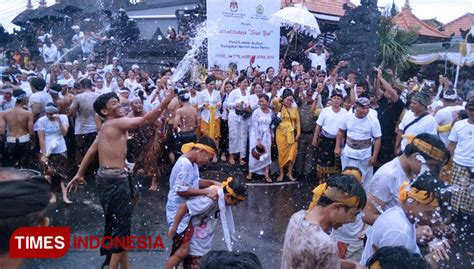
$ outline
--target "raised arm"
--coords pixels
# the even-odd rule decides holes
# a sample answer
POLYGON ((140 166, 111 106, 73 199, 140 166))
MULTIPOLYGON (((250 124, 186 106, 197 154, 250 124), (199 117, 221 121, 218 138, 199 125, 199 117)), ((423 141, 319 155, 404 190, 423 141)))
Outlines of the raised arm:
POLYGON ((384 91, 388 93, 390 97, 390 101, 393 102, 397 102, 399 97, 397 91, 383 78, 381 70, 379 68, 378 73, 378 82, 379 80, 381 84, 384 90, 384 91))
POLYGON ((158 119, 158 117, 162 114, 169 104, 174 97, 174 89, 170 89, 165 99, 156 107, 150 111, 146 113, 143 117, 137 117, 131 118, 123 117, 110 122, 110 124, 119 129, 126 130, 137 128, 144 125, 151 124, 158 119))

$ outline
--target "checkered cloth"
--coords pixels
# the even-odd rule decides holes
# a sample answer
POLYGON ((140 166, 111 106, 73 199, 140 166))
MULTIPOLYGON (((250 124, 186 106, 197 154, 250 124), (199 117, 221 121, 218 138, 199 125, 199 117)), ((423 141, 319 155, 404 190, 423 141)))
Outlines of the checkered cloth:
POLYGON ((474 196, 471 195, 471 192, 474 191, 474 177, 471 177, 469 171, 469 167, 462 166, 454 162, 452 173, 452 184, 455 190, 453 193, 451 200, 451 205, 454 212, 457 213, 461 212, 470 215, 474 214, 474 196))

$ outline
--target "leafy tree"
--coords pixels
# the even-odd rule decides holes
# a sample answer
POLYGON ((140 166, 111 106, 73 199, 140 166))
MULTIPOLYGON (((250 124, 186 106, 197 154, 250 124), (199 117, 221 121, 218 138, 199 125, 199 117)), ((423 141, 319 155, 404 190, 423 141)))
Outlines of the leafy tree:
POLYGON ((418 35, 415 28, 407 31, 401 29, 395 26, 392 22, 391 17, 382 15, 378 30, 380 41, 379 56, 378 54, 379 61, 383 67, 392 69, 394 72, 401 71, 408 68, 409 64, 407 60, 409 46, 415 43, 418 39, 418 35))

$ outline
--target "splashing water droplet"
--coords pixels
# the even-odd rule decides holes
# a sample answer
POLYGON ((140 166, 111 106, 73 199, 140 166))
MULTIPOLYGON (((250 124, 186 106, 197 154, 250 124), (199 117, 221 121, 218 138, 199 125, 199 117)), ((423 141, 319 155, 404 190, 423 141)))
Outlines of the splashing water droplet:
POLYGON ((264 231, 262 229, 260 232, 260 235, 263 235, 264 233, 264 231))

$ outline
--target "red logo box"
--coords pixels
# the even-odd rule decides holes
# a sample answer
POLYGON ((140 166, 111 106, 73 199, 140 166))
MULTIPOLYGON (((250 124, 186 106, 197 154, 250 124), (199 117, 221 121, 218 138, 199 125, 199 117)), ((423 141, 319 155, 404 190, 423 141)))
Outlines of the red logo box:
POLYGON ((70 227, 23 227, 14 231, 14 232, 10 238, 9 244, 10 248, 9 254, 11 258, 58 258, 64 256, 67 252, 70 246, 70 227))

